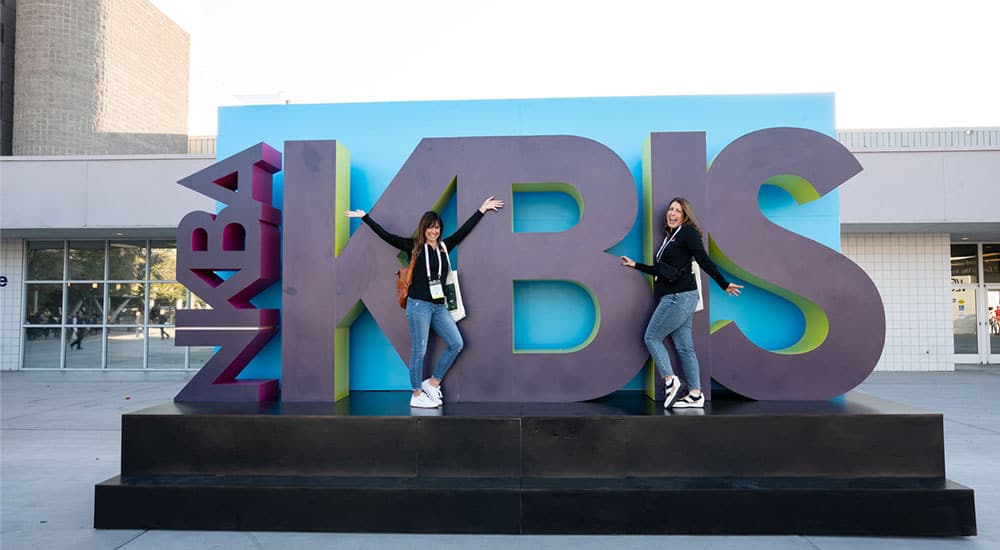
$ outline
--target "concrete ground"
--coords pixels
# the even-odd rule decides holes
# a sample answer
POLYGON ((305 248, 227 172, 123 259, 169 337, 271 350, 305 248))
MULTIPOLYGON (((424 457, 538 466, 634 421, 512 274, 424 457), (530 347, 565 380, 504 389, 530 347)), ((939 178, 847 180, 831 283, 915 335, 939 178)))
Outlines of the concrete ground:
POLYGON ((467 548, 544 550, 549 549, 595 550, 619 547, 735 549, 743 550, 852 549, 1000 549, 1000 368, 962 367, 953 373, 874 373, 858 391, 945 414, 947 477, 975 489, 979 536, 966 538, 922 539, 774 536, 755 537, 394 535, 374 534, 93 530, 94 485, 120 472, 120 414, 170 401, 191 374, 159 372, 0 372, 0 546, 4 550, 37 549, 236 549, 389 548, 410 550, 467 548))

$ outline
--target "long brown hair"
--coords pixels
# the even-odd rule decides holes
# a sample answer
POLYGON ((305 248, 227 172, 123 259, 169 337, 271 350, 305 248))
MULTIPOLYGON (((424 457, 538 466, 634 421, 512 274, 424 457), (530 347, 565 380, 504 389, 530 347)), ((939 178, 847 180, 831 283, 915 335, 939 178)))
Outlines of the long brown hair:
MULTIPOLYGON (((683 225, 691 227, 697 231, 699 235, 703 235, 702 231, 697 222, 691 203, 686 199, 682 197, 675 197, 668 202, 668 212, 669 210, 669 206, 675 202, 681 206, 684 217, 683 225)), ((671 232, 667 222, 667 212, 664 213, 664 230, 667 235, 671 232)))
POLYGON ((440 227, 443 234, 443 223, 437 212, 433 211, 427 211, 421 217, 418 225, 416 238, 414 240, 414 246, 411 252, 411 258, 416 256, 423 248, 426 241, 425 232, 427 228, 436 224, 440 227))

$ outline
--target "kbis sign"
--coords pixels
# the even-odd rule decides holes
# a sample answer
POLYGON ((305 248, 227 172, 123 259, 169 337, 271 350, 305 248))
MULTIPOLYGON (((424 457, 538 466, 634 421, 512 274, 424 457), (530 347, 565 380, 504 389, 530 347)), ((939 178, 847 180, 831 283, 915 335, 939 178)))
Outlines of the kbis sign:
POLYGON ((714 288, 693 327, 705 388, 710 377, 736 392, 758 399, 827 399, 856 387, 874 368, 884 344, 884 310, 876 288, 862 270, 835 250, 840 240, 835 189, 862 169, 852 155, 833 138, 831 95, 705 98, 642 98, 256 107, 222 111, 220 123, 220 162, 179 182, 220 202, 219 213, 193 212, 183 219, 178 230, 178 279, 213 308, 177 312, 177 345, 218 345, 218 351, 177 397, 178 401, 270 400, 280 393, 283 401, 335 401, 354 389, 399 389, 387 374, 380 382, 368 372, 406 374, 399 358, 409 356, 409 335, 393 289, 400 258, 365 225, 352 232, 342 211, 362 207, 395 234, 411 234, 421 212, 433 208, 462 221, 491 194, 510 206, 484 220, 456 251, 468 315, 460 324, 466 346, 446 380, 449 401, 570 401, 592 399, 642 382, 636 378, 649 358, 641 338, 653 304, 649 282, 618 266, 618 253, 650 259, 670 196, 683 196, 693 202, 715 263, 748 289, 736 304, 714 288), (530 336, 563 325, 576 326, 576 335, 536 346, 530 336), (381 344, 395 350, 395 361, 378 360, 370 350, 381 344), (548 226, 530 220, 537 213, 565 220, 548 226), (265 143, 284 143, 283 155, 265 143))

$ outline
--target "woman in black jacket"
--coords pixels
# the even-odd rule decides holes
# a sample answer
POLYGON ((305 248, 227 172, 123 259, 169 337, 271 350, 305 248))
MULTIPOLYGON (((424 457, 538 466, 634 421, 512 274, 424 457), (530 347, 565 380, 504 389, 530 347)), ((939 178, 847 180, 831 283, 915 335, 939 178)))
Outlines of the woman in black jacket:
POLYGON ((445 306, 443 286, 451 267, 447 252, 462 241, 489 210, 495 211, 503 207, 504 203, 490 196, 482 205, 454 234, 442 239, 441 235, 443 224, 438 214, 432 210, 424 213, 419 222, 415 238, 402 237, 388 232, 362 210, 350 210, 344 213, 347 217, 360 218, 384 241, 407 254, 410 262, 415 261, 406 306, 406 311, 411 341, 411 352, 409 365, 412 394, 410 402, 411 407, 424 408, 435 408, 442 405, 443 395, 440 387, 441 381, 463 347, 464 343, 456 324, 445 306), (432 327, 448 347, 439 359, 431 377, 422 381, 423 367, 429 333, 432 327))
POLYGON ((696 282, 691 267, 692 257, 728 295, 738 296, 743 286, 729 283, 708 256, 702 241, 702 234, 689 201, 678 196, 670 201, 665 217, 665 236, 655 255, 655 263, 651 265, 638 263, 626 256, 621 256, 621 264, 654 276, 654 294, 658 303, 645 331, 644 340, 656 367, 664 380, 666 397, 663 408, 700 408, 704 406, 704 397, 701 391, 699 366, 692 339, 692 320, 699 298, 696 282), (673 372, 663 340, 668 334, 673 340, 690 392, 678 400, 681 381, 673 372))

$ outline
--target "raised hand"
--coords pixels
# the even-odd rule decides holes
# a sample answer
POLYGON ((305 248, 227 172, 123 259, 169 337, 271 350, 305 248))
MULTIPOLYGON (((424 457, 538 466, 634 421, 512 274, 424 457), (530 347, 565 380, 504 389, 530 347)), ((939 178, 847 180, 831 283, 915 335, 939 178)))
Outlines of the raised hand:
POLYGON ((494 196, 490 196, 490 197, 486 199, 479 209, 480 212, 484 214, 489 210, 496 211, 504 206, 504 201, 495 199, 494 196))

